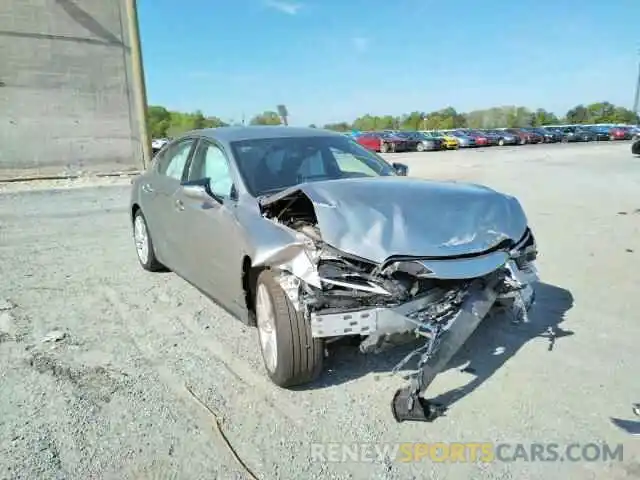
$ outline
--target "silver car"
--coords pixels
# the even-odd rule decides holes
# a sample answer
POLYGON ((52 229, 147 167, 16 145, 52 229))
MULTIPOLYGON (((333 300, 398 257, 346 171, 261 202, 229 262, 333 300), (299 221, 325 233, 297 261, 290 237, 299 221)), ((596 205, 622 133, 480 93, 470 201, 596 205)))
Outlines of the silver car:
POLYGON ((258 127, 230 127, 193 131, 170 142, 157 154, 148 170, 134 180, 131 201, 133 235, 140 264, 147 270, 171 269, 247 324, 256 325, 266 373, 277 386, 288 387, 313 381, 321 373, 326 343, 345 336, 359 340, 362 352, 375 351, 392 336, 409 334, 423 339, 415 351, 420 359, 413 381, 394 395, 393 412, 398 421, 431 419, 441 408, 419 397, 497 301, 525 315, 534 298, 536 243, 520 203, 514 198, 479 185, 424 180, 407 177, 407 166, 389 163, 342 134, 314 128, 258 127))

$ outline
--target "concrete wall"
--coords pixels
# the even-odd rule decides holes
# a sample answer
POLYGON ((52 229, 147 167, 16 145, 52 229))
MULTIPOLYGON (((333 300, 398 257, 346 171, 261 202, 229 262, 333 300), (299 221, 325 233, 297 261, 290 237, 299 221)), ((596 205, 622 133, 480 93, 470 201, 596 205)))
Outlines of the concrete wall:
POLYGON ((132 92, 128 33, 123 0, 0 0, 0 177, 10 177, 19 174, 46 174, 119 171, 135 169, 141 165, 142 152, 134 111, 134 100, 132 92))

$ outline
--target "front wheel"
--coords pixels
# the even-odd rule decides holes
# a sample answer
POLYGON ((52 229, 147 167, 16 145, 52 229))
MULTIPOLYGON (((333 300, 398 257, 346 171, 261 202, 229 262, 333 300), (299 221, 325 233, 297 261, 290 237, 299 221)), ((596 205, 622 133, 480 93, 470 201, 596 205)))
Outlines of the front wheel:
POLYGON ((317 378, 322 370, 324 347, 321 339, 312 337, 310 324, 301 312, 297 311, 283 289, 276 280, 271 270, 263 270, 258 277, 255 297, 257 329, 265 368, 272 382, 281 387, 290 387, 311 382, 317 378))
POLYGON ((419 152, 424 152, 425 150, 425 145, 422 143, 418 143, 416 146, 416 150, 419 152))
POLYGON ((498 144, 500 146, 504 146, 505 142, 504 143, 504 139, 500 138, 502 139, 499 139, 498 144))

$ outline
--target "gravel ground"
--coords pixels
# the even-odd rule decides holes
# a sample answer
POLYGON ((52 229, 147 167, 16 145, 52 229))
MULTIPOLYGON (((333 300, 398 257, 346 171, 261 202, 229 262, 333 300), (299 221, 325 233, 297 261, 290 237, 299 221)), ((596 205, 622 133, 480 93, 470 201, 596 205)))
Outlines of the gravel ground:
POLYGON ((408 163, 412 175, 480 182, 520 197, 542 249, 539 264, 543 280, 529 324, 514 325, 500 315, 486 320, 430 391, 432 395, 455 400, 447 416, 431 424, 395 424, 390 412, 391 395, 404 381, 388 372, 409 350, 402 346, 381 355, 364 356, 345 346, 333 348, 324 376, 312 387, 291 392, 273 387, 263 373, 255 332, 236 321, 172 273, 150 274, 139 268, 130 235, 127 210, 129 178, 0 185, 0 478, 178 478, 182 479, 249 478, 215 428, 215 417, 238 455, 258 478, 387 479, 640 478, 640 451, 637 441, 611 424, 610 417, 632 419, 631 402, 640 401, 638 342, 640 298, 640 158, 631 156, 628 143, 596 145, 557 145, 389 155, 390 160, 408 163), (370 462, 323 463, 310 461, 311 442, 486 442, 624 443, 624 462, 401 463, 384 458, 370 462), (556 330, 555 342, 545 333, 550 325, 556 330), (189 388, 214 412, 194 400, 189 388))

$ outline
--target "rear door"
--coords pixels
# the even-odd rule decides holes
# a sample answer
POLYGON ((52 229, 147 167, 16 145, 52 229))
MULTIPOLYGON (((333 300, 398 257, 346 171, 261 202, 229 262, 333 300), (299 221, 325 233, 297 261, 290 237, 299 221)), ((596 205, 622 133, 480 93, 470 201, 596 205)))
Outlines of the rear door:
POLYGON ((181 182, 186 174, 186 167, 195 147, 195 138, 186 138, 177 141, 168 147, 159 163, 152 186, 154 198, 152 215, 155 220, 153 235, 154 246, 162 260, 168 267, 177 272, 181 272, 181 256, 179 252, 179 241, 176 231, 172 226, 180 209, 178 197, 181 182))

